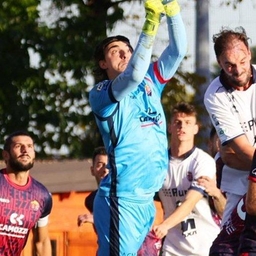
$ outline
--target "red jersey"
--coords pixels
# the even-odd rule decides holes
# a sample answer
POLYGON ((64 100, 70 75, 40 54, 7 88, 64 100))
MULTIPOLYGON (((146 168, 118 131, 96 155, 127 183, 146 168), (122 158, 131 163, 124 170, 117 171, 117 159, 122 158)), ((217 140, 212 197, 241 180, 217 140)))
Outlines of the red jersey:
POLYGON ((43 185, 30 176, 29 175, 28 183, 24 186, 19 186, 11 182, 6 174, 4 169, 0 171, 0 256, 19 256, 25 245, 30 231, 40 220, 50 214, 52 207, 52 199, 51 195, 43 185))
POLYGON ((210 249, 210 256, 213 255, 221 255, 225 253, 225 255, 237 255, 239 248, 239 242, 240 236, 244 228, 245 224, 246 211, 245 210, 245 201, 246 195, 244 195, 239 201, 236 206, 233 210, 231 215, 226 223, 224 223, 222 230, 214 241, 210 249))

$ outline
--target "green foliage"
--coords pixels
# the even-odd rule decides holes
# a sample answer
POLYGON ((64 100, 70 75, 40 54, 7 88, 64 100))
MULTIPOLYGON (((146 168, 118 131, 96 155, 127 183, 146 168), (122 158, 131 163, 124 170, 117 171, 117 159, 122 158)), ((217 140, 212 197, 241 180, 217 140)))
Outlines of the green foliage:
POLYGON ((96 125, 92 122, 93 117, 88 108, 88 91, 90 86, 86 79, 92 70, 92 53, 97 41, 106 36, 106 26, 111 27, 115 21, 122 17, 122 10, 110 1, 94 1, 90 4, 86 4, 82 1, 52 1, 50 11, 55 15, 53 23, 40 20, 38 9, 39 1, 31 0, 9 1, 0 3, 0 36, 1 40, 0 49, 0 72, 1 76, 0 97, 0 134, 1 138, 17 129, 26 129, 34 134, 38 150, 38 157, 47 157, 46 148, 59 150, 64 144, 69 150, 69 157, 83 157, 89 154, 94 146, 102 143, 97 131, 96 125), (29 50, 37 53, 40 57, 37 67, 30 66, 29 50), (115 10, 113 14, 108 16, 106 11, 113 6, 115 10), (78 10, 76 15, 71 11, 72 7, 78 10))
MULTIPOLYGON (((47 19, 41 19, 38 7, 41 1, 31 0, 7 0, 0 3, 0 73, 1 77, 0 92, 0 135, 3 141, 4 136, 18 129, 27 129, 34 135, 38 151, 38 158, 47 158, 53 157, 54 151, 47 152, 47 149, 58 150, 64 146, 68 149, 69 154, 63 157, 78 158, 90 156, 94 147, 102 144, 94 119, 88 104, 88 93, 94 81, 92 76, 94 48, 98 41, 106 37, 106 29, 111 29, 116 22, 123 19, 123 10, 119 3, 133 1, 90 0, 86 1, 76 0, 63 0, 45 1, 51 5, 46 14, 47 19), (31 65, 30 52, 35 53, 38 58, 36 65, 31 65)), ((167 117, 172 105, 181 100, 193 102, 196 89, 203 79, 191 73, 184 73, 179 70, 175 76, 167 85, 162 98, 167 117)))

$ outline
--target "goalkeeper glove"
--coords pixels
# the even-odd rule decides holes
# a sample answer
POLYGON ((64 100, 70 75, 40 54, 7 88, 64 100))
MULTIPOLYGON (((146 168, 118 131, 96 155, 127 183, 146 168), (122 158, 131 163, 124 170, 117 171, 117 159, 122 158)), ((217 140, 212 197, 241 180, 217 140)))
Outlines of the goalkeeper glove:
POLYGON ((166 16, 170 17, 174 16, 180 12, 180 7, 177 1, 178 0, 163 0, 162 3, 164 6, 165 11, 166 15, 166 16))
POLYGON ((148 35, 155 36, 157 32, 161 19, 165 11, 162 3, 161 0, 146 0, 144 5, 145 5, 146 16, 146 20, 143 27, 142 31, 146 34, 148 35))

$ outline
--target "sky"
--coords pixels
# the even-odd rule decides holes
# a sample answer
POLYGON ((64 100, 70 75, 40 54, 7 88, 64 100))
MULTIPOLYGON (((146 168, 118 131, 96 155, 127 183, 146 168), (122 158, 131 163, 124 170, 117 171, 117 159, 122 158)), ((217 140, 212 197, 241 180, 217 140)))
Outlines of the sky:
MULTIPOLYGON (((243 26, 251 39, 250 46, 256 46, 256 4, 256 0, 243 0, 243 2, 238 5, 237 9, 234 9, 233 6, 227 6, 222 2, 227 2, 227 0, 209 0, 209 34, 210 44, 209 46, 210 66, 216 63, 213 49, 212 36, 220 31, 221 27, 228 27, 233 29, 238 26, 243 26)), ((143 6, 138 3, 127 3, 123 5, 125 11, 125 15, 129 17, 125 22, 118 22, 113 31, 109 31, 108 35, 122 34, 130 38, 132 45, 135 46, 138 39, 138 35, 143 24, 145 12, 143 6), (137 16, 141 18, 137 19, 132 18, 137 17, 137 16)), ((188 60, 183 61, 183 70, 190 72, 193 72, 195 68, 195 7, 196 0, 179 0, 181 8, 181 12, 186 28, 188 40, 188 60)), ((164 42, 168 39, 165 24, 161 24, 155 43, 154 52, 157 54, 161 53, 164 42)))

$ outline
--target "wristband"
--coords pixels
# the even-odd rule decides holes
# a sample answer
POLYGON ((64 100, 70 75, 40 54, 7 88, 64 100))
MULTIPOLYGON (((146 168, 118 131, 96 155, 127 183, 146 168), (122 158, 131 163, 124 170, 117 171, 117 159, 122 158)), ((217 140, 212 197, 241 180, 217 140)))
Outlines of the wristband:
POLYGON ((159 25, 159 23, 148 20, 147 19, 144 23, 142 31, 146 34, 151 36, 155 36, 157 32, 159 25))

